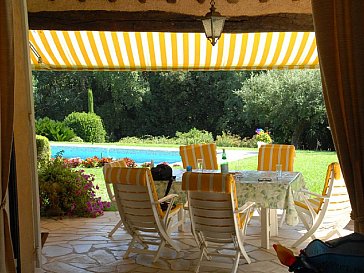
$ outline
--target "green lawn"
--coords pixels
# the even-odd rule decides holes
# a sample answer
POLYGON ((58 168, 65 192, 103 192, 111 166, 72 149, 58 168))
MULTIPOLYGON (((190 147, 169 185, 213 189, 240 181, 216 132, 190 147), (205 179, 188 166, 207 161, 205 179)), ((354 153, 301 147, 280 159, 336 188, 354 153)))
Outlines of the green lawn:
MULTIPOLYGON (((327 152, 305 151, 301 151, 296 151, 296 156, 294 166, 294 170, 302 173, 306 183, 308 189, 314 192, 321 193, 327 168, 328 165, 332 162, 338 161, 337 157, 336 152, 327 152)), ((109 200, 103 178, 102 168, 84 168, 86 173, 95 175, 95 185, 99 185, 99 191, 97 191, 97 196, 101 196, 103 200, 109 200)), ((249 158, 228 163, 231 170, 238 169, 252 170, 256 170, 257 164, 257 155, 249 158)))

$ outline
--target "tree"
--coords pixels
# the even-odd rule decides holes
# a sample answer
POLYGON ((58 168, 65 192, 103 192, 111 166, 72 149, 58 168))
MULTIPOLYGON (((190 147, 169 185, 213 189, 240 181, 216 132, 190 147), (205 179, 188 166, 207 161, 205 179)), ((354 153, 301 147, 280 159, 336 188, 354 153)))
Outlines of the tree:
POLYGON ((91 85, 94 95, 95 110, 102 118, 110 140, 118 140, 123 136, 135 135, 140 125, 137 120, 138 114, 141 109, 145 95, 148 90, 148 86, 139 72, 94 72, 91 85))
POLYGON ((146 97, 143 104, 143 110, 142 114, 147 121, 142 125, 143 132, 156 135, 174 136, 176 131, 186 132, 193 128, 210 131, 215 135, 220 132, 216 129, 219 119, 225 114, 224 109, 224 103, 226 99, 233 90, 241 87, 242 79, 242 73, 236 72, 179 72, 144 72, 143 75, 149 84, 150 91, 146 93, 146 97))
POLYGON ((87 90, 86 86, 93 72, 69 72, 47 71, 33 71, 33 76, 34 78, 33 83, 35 111, 35 115, 37 119, 39 118, 48 117, 54 120, 63 120, 65 116, 74 111, 87 111, 87 90))
POLYGON ((92 89, 88 89, 88 112, 90 113, 94 113, 94 105, 93 96, 92 89))
POLYGON ((297 147, 301 144, 301 138, 304 132, 317 125, 321 128, 327 124, 325 107, 323 101, 320 74, 318 70, 291 70, 287 71, 269 71, 255 75, 245 82, 242 89, 236 92, 236 96, 240 97, 242 101, 242 110, 239 115, 241 120, 245 120, 245 124, 249 127, 259 127, 268 129, 272 132, 274 141, 283 143, 290 142, 297 147))

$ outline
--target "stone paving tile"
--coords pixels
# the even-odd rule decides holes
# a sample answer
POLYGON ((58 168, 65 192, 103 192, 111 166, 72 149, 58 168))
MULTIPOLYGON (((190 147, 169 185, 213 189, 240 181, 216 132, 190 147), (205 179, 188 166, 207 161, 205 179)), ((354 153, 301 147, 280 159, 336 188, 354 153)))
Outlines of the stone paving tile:
MULTIPOLYGON (((176 272, 181 273, 194 272, 199 256, 199 252, 191 232, 172 232, 173 239, 177 241, 182 250, 178 253, 166 247, 162 252, 160 258, 156 263, 152 263, 153 257, 149 255, 132 253, 127 259, 122 258, 132 238, 123 229, 119 229, 112 238, 108 237, 108 232, 112 229, 119 219, 118 213, 113 212, 106 212, 104 216, 96 218, 65 218, 61 220, 53 219, 41 219, 42 231, 49 231, 49 237, 42 251, 43 261, 43 271, 36 272, 63 273, 101 273, 105 272, 116 273, 163 273, 176 272)), ((275 252, 272 248, 268 250, 260 248, 260 221, 254 218, 249 225, 245 242, 245 248, 252 261, 251 265, 247 264, 244 258, 241 258, 238 269, 238 273, 261 273, 266 272, 279 273, 288 272, 288 268, 280 264, 275 252)), ((303 226, 292 227, 284 225, 279 230, 279 236, 271 238, 271 243, 278 242, 288 247, 302 235, 303 226)), ((200 272, 219 273, 227 273, 231 270, 207 266, 202 266, 200 272)), ((297 249, 293 249, 297 254, 300 248, 305 248, 306 242, 297 249)), ((347 233, 352 232, 352 228, 348 228, 347 233)), ((189 230, 189 225, 185 224, 186 229, 189 230)))
POLYGON ((55 257, 62 256, 67 254, 71 254, 73 252, 72 248, 67 247, 55 246, 45 246, 43 249, 43 254, 47 257, 55 257))

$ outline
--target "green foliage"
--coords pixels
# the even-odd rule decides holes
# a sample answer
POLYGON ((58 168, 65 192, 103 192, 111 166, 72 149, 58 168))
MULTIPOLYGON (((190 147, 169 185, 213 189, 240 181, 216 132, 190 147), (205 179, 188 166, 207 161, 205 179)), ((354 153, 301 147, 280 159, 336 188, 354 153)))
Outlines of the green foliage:
POLYGON ((94 105, 93 94, 92 89, 88 89, 88 112, 90 113, 94 113, 94 105))
POLYGON ((217 146, 226 147, 241 147, 242 145, 241 139, 240 136, 236 135, 233 135, 229 132, 222 132, 222 135, 218 135, 216 138, 216 144, 217 146))
POLYGON ((147 135, 140 138, 136 137, 125 137, 120 139, 119 142, 121 144, 155 144, 153 145, 162 144, 179 144, 179 142, 177 138, 172 138, 161 136, 153 136, 147 135))
POLYGON ((140 110, 137 118, 139 127, 138 130, 141 134, 132 134, 138 136, 148 134, 155 135, 174 136, 176 131, 182 132, 186 132, 193 128, 197 128, 211 132, 214 136, 221 132, 216 126, 220 118, 225 115, 224 104, 229 93, 236 89, 241 88, 245 73, 241 72, 220 71, 211 73, 212 72, 189 71, 185 72, 179 71, 171 72, 144 72, 143 75, 149 85, 149 91, 144 94, 143 106, 140 110))
POLYGON ((44 166, 49 162, 51 157, 51 153, 50 144, 48 138, 44 136, 38 135, 36 135, 36 139, 37 159, 37 166, 40 168, 44 166))
POLYGON ((68 141, 71 142, 82 143, 83 141, 83 139, 77 136, 76 136, 72 138, 68 141))
POLYGON ((176 131, 176 137, 180 139, 182 142, 181 144, 187 145, 191 144, 204 143, 212 143, 214 140, 212 135, 210 132, 203 130, 199 130, 195 128, 193 128, 187 132, 184 133, 176 131))
POLYGON ((57 71, 32 71, 34 79, 33 84, 34 95, 35 115, 37 119, 39 118, 48 117, 54 120, 63 120, 65 116, 75 111, 79 112, 88 111, 87 106, 87 87, 90 86, 94 72, 84 71, 71 72, 57 71))
MULTIPOLYGON (((145 123, 149 122, 146 116, 140 116, 142 111, 143 103, 146 99, 146 94, 149 89, 147 83, 142 75, 142 72, 95 72, 93 80, 91 84, 94 96, 95 110, 103 119, 108 135, 109 141, 116 141, 125 136, 140 136, 152 133, 150 132, 143 133, 141 128, 145 123)), ((164 135, 161 131, 159 135, 164 135)))
POLYGON ((85 174, 83 171, 74 170, 65 163, 61 157, 57 157, 42 168, 39 169, 38 174, 41 212, 41 216, 60 216, 64 214, 70 215, 95 217, 103 214, 103 208, 109 204, 101 201, 101 198, 95 196, 97 187, 93 186, 94 176, 85 174))
POLYGON ((106 131, 105 130, 102 121, 100 117, 94 113, 87 113, 83 112, 81 113, 77 112, 73 112, 65 118, 64 122, 71 128, 75 131, 77 135, 87 142, 98 143, 105 142, 106 131))
POLYGON ((265 130, 269 130, 275 143, 293 143, 296 147, 312 149, 334 149, 330 132, 327 128, 328 124, 322 94, 319 70, 288 70, 281 71, 274 70, 270 71, 225 71, 203 72, 199 71, 143 72, 72 72, 34 71, 34 89, 35 111, 37 117, 47 117, 57 120, 62 120, 73 111, 88 112, 88 88, 92 89, 94 100, 94 109, 102 119, 107 132, 106 141, 115 141, 133 136, 141 138, 146 143, 155 140, 159 142, 167 140, 173 141, 176 132, 187 132, 193 128, 210 132, 215 137, 223 131, 239 136, 247 141, 242 141, 242 146, 249 145, 254 142, 253 136, 255 128, 262 125, 265 130))
POLYGON ((255 136, 254 136, 251 138, 246 137, 242 139, 241 144, 242 147, 252 148, 256 148, 257 146, 257 141, 255 136))
POLYGON ((73 130, 69 128, 66 124, 60 121, 56 121, 52 120, 47 117, 39 119, 35 122, 35 124, 36 134, 41 135, 46 137, 51 141, 68 141, 75 137, 76 135, 73 130))
POLYGON ((263 73, 257 74, 245 82, 242 88, 235 94, 244 101, 242 112, 238 115, 244 115, 240 117, 249 128, 260 124, 271 131, 275 142, 280 143, 293 143, 296 147, 300 146, 303 141, 302 137, 304 132, 310 128, 312 128, 318 123, 323 135, 328 133, 321 129, 327 124, 325 108, 323 101, 320 74, 318 70, 291 70, 287 71, 270 71, 263 73))

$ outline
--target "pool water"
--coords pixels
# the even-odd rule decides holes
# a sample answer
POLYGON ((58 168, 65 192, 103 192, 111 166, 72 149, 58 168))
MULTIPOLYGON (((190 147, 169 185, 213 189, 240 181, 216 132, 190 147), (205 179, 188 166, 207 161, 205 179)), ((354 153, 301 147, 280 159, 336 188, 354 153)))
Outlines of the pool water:
POLYGON ((110 157, 116 159, 127 157, 133 159, 137 164, 141 164, 145 162, 149 162, 154 159, 155 165, 162 162, 166 162, 170 164, 182 161, 181 160, 178 150, 165 150, 134 148, 130 148, 110 146, 97 146, 75 145, 65 145, 51 144, 51 156, 55 157, 57 153, 63 151, 62 157, 67 158, 79 158, 84 159, 96 156, 100 158, 105 157, 110 157))

